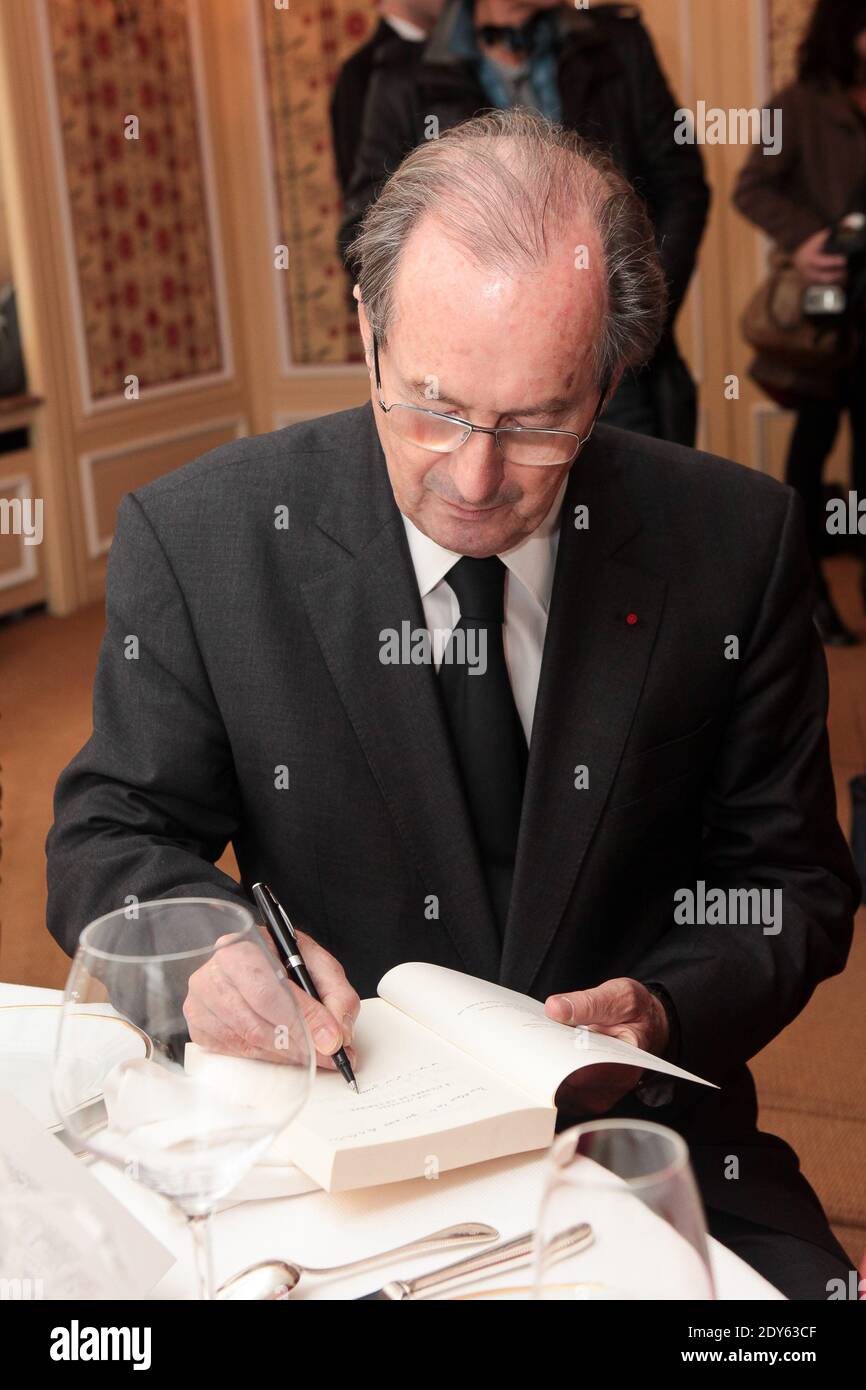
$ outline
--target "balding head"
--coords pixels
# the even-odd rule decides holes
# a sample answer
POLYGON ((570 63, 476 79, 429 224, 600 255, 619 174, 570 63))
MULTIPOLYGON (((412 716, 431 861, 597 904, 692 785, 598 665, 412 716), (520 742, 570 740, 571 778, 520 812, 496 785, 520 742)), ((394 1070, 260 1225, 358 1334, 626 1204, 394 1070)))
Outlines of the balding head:
POLYGON ((575 233, 586 228, 601 251, 606 309, 604 326, 595 346, 595 373, 599 385, 618 371, 650 360, 665 323, 667 291, 645 205, 610 160, 573 133, 524 108, 485 113, 417 146, 404 160, 368 210, 360 230, 348 249, 369 321, 383 345, 387 343, 395 311, 395 291, 400 260, 413 232, 427 217, 435 217, 444 233, 480 266, 510 273, 544 267, 550 245, 574 233, 575 292, 586 261, 575 233))
MULTIPOLYGON (((367 215, 353 249, 359 257, 359 317, 370 369, 374 332, 379 349, 383 403, 411 405, 463 418, 478 426, 533 428, 571 435, 575 448, 590 430, 604 388, 614 386, 624 367, 644 360, 656 346, 665 314, 665 286, 649 221, 641 203, 608 161, 587 148, 576 136, 520 108, 475 118, 407 156, 367 215)), ((450 551, 479 556, 502 553, 528 537, 546 517, 574 457, 561 465, 535 466, 506 458, 492 434, 474 433, 452 453, 407 440, 405 422, 417 416, 382 411, 371 369, 371 389, 379 434, 398 506, 420 529, 450 551)))

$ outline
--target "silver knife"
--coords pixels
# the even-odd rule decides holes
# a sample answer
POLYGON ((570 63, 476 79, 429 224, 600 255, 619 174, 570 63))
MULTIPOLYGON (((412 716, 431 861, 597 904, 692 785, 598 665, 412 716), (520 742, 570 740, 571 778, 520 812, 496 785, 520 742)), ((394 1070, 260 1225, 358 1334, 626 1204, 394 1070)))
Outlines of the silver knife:
MULTIPOLYGON (((516 1268, 531 1263, 533 1249, 534 1233, 530 1232, 433 1271, 416 1276, 410 1280, 389 1282, 377 1291, 360 1297, 357 1301, 398 1301, 418 1298, 429 1292, 438 1292, 481 1272, 516 1268)), ((551 1242, 547 1249, 549 1255, 574 1254, 590 1245, 594 1239, 590 1224, 583 1223, 563 1232, 551 1242)))

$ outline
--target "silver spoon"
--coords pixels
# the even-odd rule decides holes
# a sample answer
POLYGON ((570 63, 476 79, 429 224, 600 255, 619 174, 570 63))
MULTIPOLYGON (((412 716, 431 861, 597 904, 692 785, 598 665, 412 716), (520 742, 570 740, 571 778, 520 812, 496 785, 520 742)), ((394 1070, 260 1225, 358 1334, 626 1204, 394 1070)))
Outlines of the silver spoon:
POLYGON ((499 1232, 491 1226, 481 1223, 462 1223, 445 1228, 401 1246, 350 1262, 331 1267, 312 1268, 280 1260, 267 1260, 248 1266, 220 1285, 215 1294, 216 1299, 226 1301, 287 1299, 302 1277, 318 1277, 340 1275, 365 1269, 387 1262, 396 1257, 499 1240, 499 1232))

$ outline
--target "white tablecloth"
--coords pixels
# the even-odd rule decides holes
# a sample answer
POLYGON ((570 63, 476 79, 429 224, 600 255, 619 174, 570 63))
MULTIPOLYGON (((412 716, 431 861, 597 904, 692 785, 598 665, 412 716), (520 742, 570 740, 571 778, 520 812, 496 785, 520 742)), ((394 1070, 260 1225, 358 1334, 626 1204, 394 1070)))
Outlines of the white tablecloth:
MULTIPOLYGON (((419 1180, 343 1194, 310 1193, 299 1196, 245 1203, 216 1214, 213 1223, 215 1274, 218 1283, 247 1265, 266 1258, 280 1258, 312 1266, 337 1263, 401 1244, 462 1219, 493 1224, 504 1240, 531 1229, 535 1224, 546 1156, 532 1153, 446 1173, 434 1181, 419 1180)), ((90 1169, 178 1257, 176 1263, 153 1292, 157 1299, 185 1299, 195 1295, 190 1239, 183 1220, 164 1200, 100 1161, 90 1169)), ((442 1266, 458 1255, 439 1251, 347 1277, 301 1282, 293 1298, 353 1298, 390 1280, 442 1266)), ((732 1252, 711 1238, 710 1253, 718 1298, 725 1300, 780 1300, 783 1296, 732 1252)), ((60 1002, 60 992, 0 984, 0 1004, 60 1002)), ((524 1285, 529 1281, 527 1269, 485 1278, 483 1287, 524 1285)), ((586 1265, 586 1279, 606 1279, 600 1251, 589 1249, 579 1257, 586 1265)), ((466 1290, 482 1286, 467 1283, 466 1290)))

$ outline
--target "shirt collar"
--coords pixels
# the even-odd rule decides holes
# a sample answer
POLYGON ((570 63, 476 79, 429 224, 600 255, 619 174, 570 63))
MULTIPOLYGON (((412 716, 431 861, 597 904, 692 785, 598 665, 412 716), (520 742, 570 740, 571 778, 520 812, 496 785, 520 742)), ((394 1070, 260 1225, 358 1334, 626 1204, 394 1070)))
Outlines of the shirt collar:
POLYGON ((419 42, 427 39, 428 35, 424 29, 400 17, 392 15, 384 15, 384 20, 400 37, 408 41, 419 42))
MULTIPOLYGON (((563 500, 569 477, 567 473, 546 517, 533 533, 500 557, 510 572, 515 575, 547 614, 549 608, 559 536, 559 524, 563 500)), ((420 594, 422 599, 436 587, 462 556, 458 553, 445 549, 416 527, 410 519, 401 513, 420 594)))

